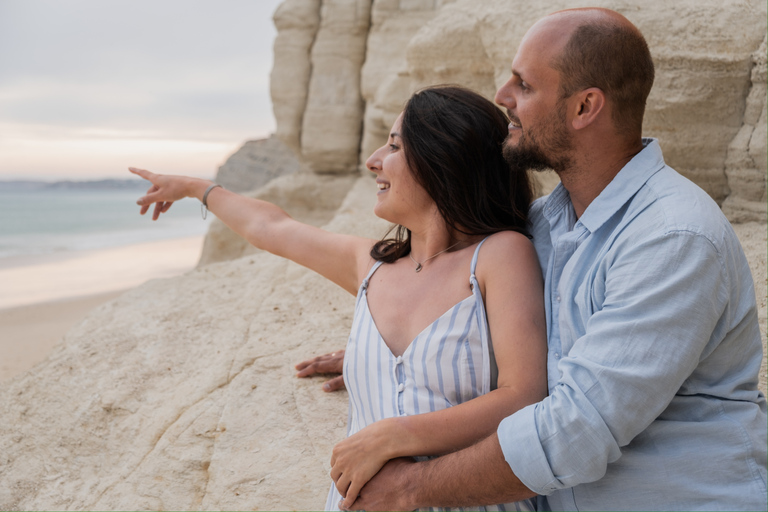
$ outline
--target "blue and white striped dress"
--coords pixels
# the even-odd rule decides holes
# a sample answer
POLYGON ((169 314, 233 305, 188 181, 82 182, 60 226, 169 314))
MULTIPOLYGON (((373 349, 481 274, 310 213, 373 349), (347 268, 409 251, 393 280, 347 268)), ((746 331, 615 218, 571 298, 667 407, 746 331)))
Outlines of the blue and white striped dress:
MULTIPOLYGON (((475 275, 478 254, 484 240, 478 244, 472 259, 469 282, 473 294, 456 304, 426 328, 414 339, 401 356, 394 356, 378 331, 368 307, 367 288, 371 277, 382 263, 377 262, 362 283, 357 296, 353 325, 346 349, 343 370, 345 384, 349 394, 348 436, 381 419, 437 411, 465 402, 488 392, 496 387, 496 368, 483 301, 475 275)), ((472 508, 472 510, 534 510, 531 503, 524 501, 502 505, 472 508)), ((341 496, 332 483, 326 504, 326 510, 337 510, 341 496)))

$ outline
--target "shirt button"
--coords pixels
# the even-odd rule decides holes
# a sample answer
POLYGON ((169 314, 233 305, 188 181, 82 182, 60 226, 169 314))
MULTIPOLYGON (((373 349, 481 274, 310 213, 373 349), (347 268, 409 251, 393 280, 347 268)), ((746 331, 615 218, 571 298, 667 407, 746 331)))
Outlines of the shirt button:
POLYGON ((555 358, 559 359, 560 358, 560 354, 561 353, 557 352, 554 354, 555 358))
POLYGON ((398 364, 396 365, 402 364, 402 356, 397 356, 395 363, 398 364))
POLYGON ((400 383, 397 388, 398 393, 399 392, 403 392, 403 391, 405 387, 403 383, 400 383))
POLYGON ((561 298, 559 294, 558 294, 555 299, 558 302, 562 301, 561 300, 561 298))

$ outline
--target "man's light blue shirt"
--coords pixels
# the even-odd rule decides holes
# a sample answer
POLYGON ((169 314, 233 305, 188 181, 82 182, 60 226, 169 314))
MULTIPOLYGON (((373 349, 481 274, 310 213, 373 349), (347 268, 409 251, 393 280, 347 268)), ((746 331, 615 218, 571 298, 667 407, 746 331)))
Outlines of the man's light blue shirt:
POLYGON ((551 510, 766 510, 766 400, 756 388, 762 355, 753 282, 744 252, 728 221, 706 193, 665 164, 657 140, 644 139, 645 148, 630 161, 577 220, 567 191, 560 185, 548 196, 537 200, 531 208, 532 232, 544 274, 548 338, 548 398, 505 418, 497 433, 507 462, 526 487, 546 497, 551 510))

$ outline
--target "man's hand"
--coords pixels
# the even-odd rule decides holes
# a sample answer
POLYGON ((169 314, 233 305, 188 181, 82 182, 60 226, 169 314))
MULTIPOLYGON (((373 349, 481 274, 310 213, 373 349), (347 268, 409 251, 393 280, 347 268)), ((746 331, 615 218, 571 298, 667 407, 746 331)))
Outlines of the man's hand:
MULTIPOLYGON (((319 374, 342 374, 343 368, 344 350, 340 350, 329 354, 322 355, 299 363, 294 368, 298 370, 297 377, 303 378, 319 374)), ((322 387, 324 391, 330 392, 345 388, 343 378, 343 374, 326 381, 322 387)))

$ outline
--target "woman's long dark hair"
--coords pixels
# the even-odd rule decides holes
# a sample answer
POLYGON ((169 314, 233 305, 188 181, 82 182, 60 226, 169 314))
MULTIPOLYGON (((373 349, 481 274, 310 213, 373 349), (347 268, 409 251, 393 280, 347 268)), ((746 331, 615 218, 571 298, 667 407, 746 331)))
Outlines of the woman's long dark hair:
MULTIPOLYGON (((418 91, 407 102, 403 113, 401 133, 404 154, 409 168, 415 179, 436 203, 438 210, 450 229, 468 235, 489 235, 506 229, 527 234, 527 211, 532 198, 532 187, 527 173, 512 172, 502 156, 502 145, 508 133, 508 117, 491 102, 473 91, 457 86, 435 86, 418 91)), ((385 238, 374 245, 370 253, 373 259, 391 263, 408 254, 411 250, 410 231, 403 226, 397 224, 393 238, 385 238)))

